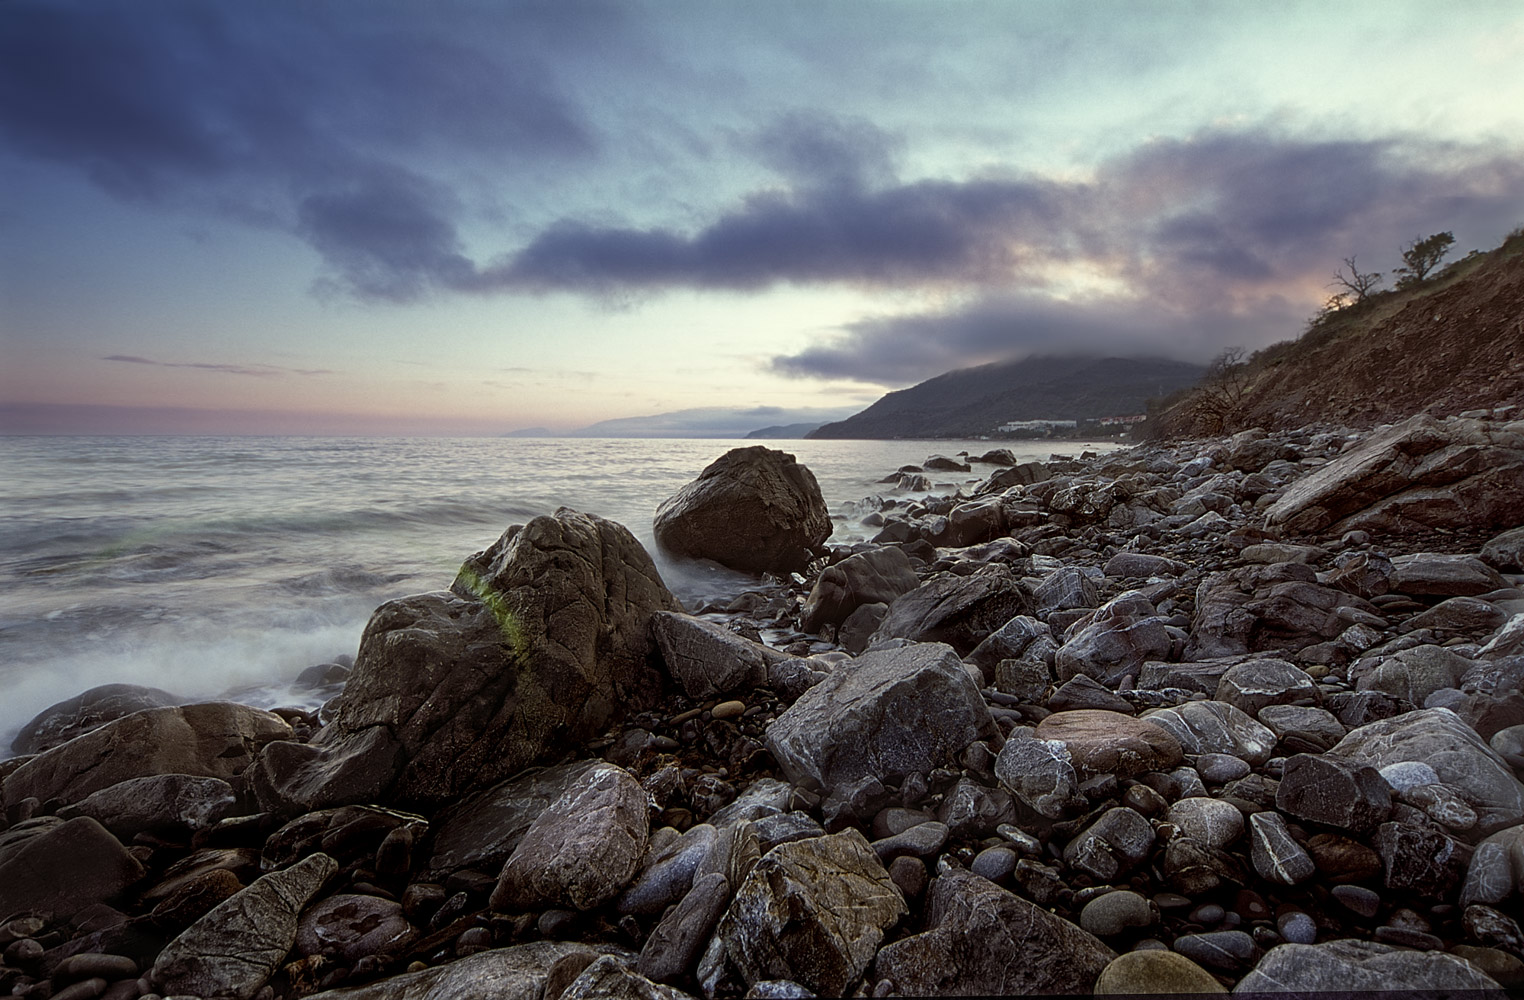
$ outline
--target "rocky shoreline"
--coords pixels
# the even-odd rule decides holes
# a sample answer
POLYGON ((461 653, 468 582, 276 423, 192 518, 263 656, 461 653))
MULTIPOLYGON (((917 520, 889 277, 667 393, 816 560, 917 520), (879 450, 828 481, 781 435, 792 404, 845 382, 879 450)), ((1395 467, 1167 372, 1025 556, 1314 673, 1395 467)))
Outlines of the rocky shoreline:
POLYGON ((664 548, 770 575, 725 605, 684 611, 625 528, 572 510, 532 520, 466 561, 450 590, 388 602, 373 615, 353 661, 315 666, 305 680, 332 695, 319 712, 179 703, 168 693, 113 685, 51 708, 26 728, 1 768, 6 819, 0 834, 0 992, 36 998, 540 998, 1495 990, 1524 988, 1524 691, 1524 421, 1507 408, 1352 433, 1335 427, 1141 446, 1106 456, 1016 465, 998 453, 895 471, 880 495, 827 512, 809 471, 765 447, 732 451, 661 508, 656 533, 664 548), (872 526, 872 542, 830 548, 831 518, 872 526), (896 500, 930 476, 963 480, 942 499, 896 500))

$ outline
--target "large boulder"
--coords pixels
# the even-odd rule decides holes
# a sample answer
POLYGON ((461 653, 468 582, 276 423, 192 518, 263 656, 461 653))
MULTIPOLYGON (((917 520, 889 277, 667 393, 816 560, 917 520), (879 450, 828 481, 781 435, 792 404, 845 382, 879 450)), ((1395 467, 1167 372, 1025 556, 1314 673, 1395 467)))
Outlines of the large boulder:
POLYGON ((993 736, 999 731, 973 680, 954 651, 941 643, 925 643, 869 652, 831 672, 823 681, 810 689, 768 727, 766 739, 770 750, 791 782, 807 781, 828 789, 870 776, 894 782, 909 774, 955 764, 960 753, 974 740, 993 736))
POLYGON ((528 771, 454 803, 438 814, 433 823, 432 854, 424 867, 442 884, 452 872, 466 868, 482 871, 500 871, 534 821, 550 804, 558 799, 587 771, 602 762, 589 759, 528 771))
POLYGON ((824 996, 843 996, 868 967, 886 931, 908 913, 902 894, 863 835, 855 829, 778 845, 761 858, 743 881, 717 929, 699 972, 702 981, 727 965, 748 985, 767 980, 790 979, 824 996))
POLYGON ((1269 950, 1252 970, 1240 980, 1233 992, 1242 994, 1285 993, 1312 996, 1325 993, 1343 995, 1376 995, 1394 990, 1405 995, 1448 994, 1504 995, 1498 984, 1460 956, 1437 951, 1426 952, 1355 939, 1347 939, 1318 944, 1281 944, 1269 950))
POLYGON ((1507 765, 1470 726, 1445 707, 1410 712, 1368 724, 1348 733, 1327 755, 1379 769, 1401 762, 1416 761, 1430 765, 1443 783, 1459 791, 1478 814, 1477 833, 1484 835, 1524 822, 1524 788, 1507 765))
POLYGON ((60 808, 58 815, 65 819, 86 815, 96 820, 125 842, 142 832, 171 837, 211 826, 221 819, 234 813, 237 803, 233 787, 223 779, 179 774, 162 774, 130 779, 94 793, 74 804, 60 808))
POLYGON ((36 754, 60 745, 77 736, 98 728, 108 722, 144 709, 173 706, 180 700, 168 692, 155 688, 119 683, 98 686, 73 697, 49 706, 20 728, 10 747, 16 755, 36 754))
POLYGON ((230 779, 245 770, 260 750, 273 741, 290 739, 293 730, 278 715, 236 704, 215 702, 194 705, 146 709, 118 719, 32 758, 4 780, 4 799, 7 807, 27 797, 72 803, 125 780, 161 774, 179 774, 230 779))
POLYGON ((1524 520, 1524 442, 1515 428, 1473 420, 1439 420, 1421 413, 1401 423, 1373 433, 1353 449, 1292 484, 1266 512, 1266 522, 1298 533, 1339 532, 1356 529, 1387 533, 1440 528, 1512 528, 1524 520))
POLYGON ((553 971, 564 961, 579 960, 587 964, 606 953, 624 954, 621 950, 605 944, 555 941, 533 941, 502 948, 496 948, 412 972, 386 977, 369 984, 315 994, 313 999, 332 1000, 542 1000, 553 971))
MULTIPOLYGON (((399 762, 390 797, 405 804, 436 804, 512 776, 551 754, 598 735, 627 712, 653 706, 665 683, 650 625, 654 612, 680 610, 644 549, 625 528, 609 520, 565 509, 509 529, 494 545, 465 562, 451 592, 426 594, 389 602, 377 609, 366 628, 336 716, 313 742, 338 754, 365 741, 375 743, 374 755, 399 762)), ((350 786, 311 772, 304 790, 308 809, 353 800, 350 786)), ((305 775, 299 768, 286 783, 299 783, 305 775)))
POLYGON ((658 546, 678 557, 711 560, 746 573, 785 573, 802 571, 831 532, 830 517, 814 475, 791 455, 759 445, 728 451, 658 507, 653 527, 658 546))
POLYGON ((43 817, 18 825, 0 835, 0 917, 31 911, 48 911, 64 919, 87 907, 113 900, 144 876, 144 870, 115 837, 93 819, 84 816, 64 822, 53 817, 43 817))
POLYGON ((1059 680, 1067 680, 1080 675, 1088 676, 1105 686, 1114 688, 1126 677, 1137 677, 1146 661, 1169 658, 1174 642, 1167 628, 1167 620, 1156 614, 1152 605, 1137 591, 1129 591, 1110 600, 1095 612, 1094 617, 1057 650, 1054 666, 1059 680))
POLYGON ((1003 996, 1033 994, 1089 994, 1101 972, 1118 956, 1092 934, 975 874, 955 868, 938 875, 927 891, 925 930, 881 948, 872 969, 878 981, 889 980, 896 996, 1003 996))
POLYGON ((1193 660, 1275 650, 1295 650, 1333 639, 1356 622, 1385 625, 1376 607, 1346 591, 1319 585, 1312 567, 1297 563, 1279 563, 1267 565, 1252 565, 1209 575, 1198 585, 1190 640, 1184 656, 1193 660))
POLYGON ((949 644, 961 655, 968 655, 987 637, 1015 617, 1030 612, 1030 599, 1008 566, 993 563, 970 575, 942 574, 894 600, 886 617, 873 636, 874 643, 895 637, 921 642, 937 642, 949 644))
POLYGON ((648 840, 647 795, 635 777, 613 764, 600 764, 580 774, 560 797, 534 820, 503 868, 490 900, 493 909, 520 911, 564 906, 587 911, 615 897, 635 874, 648 840))
POLYGON ((839 625, 861 605, 877 603, 887 604, 919 586, 920 582, 906 554, 897 546, 880 546, 851 556, 821 572, 812 589, 801 612, 800 626, 803 631, 813 633, 828 625, 839 625))

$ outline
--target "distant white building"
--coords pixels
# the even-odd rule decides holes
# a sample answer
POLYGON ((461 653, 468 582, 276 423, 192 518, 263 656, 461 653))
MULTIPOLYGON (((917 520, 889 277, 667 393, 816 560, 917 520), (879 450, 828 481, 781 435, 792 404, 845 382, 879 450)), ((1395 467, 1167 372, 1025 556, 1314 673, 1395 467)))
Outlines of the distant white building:
POLYGON ((1099 418, 1096 422, 1102 426, 1127 426, 1143 422, 1147 420, 1147 414, 1099 418))
POLYGON ((1077 428, 1077 420, 1028 420, 1026 421, 1014 421, 1003 424, 996 429, 1000 432, 1007 433, 1025 431, 1050 432, 1054 430, 1071 429, 1077 428))

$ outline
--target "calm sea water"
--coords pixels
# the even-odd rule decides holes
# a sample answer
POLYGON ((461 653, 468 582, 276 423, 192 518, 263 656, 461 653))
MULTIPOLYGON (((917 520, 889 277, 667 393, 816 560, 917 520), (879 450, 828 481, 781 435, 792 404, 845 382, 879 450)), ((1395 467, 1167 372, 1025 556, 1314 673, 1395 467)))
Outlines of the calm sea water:
MULTIPOLYGON (((255 437, 0 437, 0 745, 2 759, 17 728, 43 707, 100 683, 127 682, 162 687, 189 699, 229 694, 266 707, 303 702, 288 684, 302 669, 355 650, 364 624, 375 606, 390 598, 448 587, 462 559, 492 542, 507 526, 565 506, 611 518, 627 526, 656 557, 665 581, 690 606, 755 585, 749 578, 669 561, 653 550, 651 520, 658 504, 731 446, 759 443, 701 440, 435 439, 255 437)), ((864 537, 850 503, 886 489, 875 481, 932 453, 983 452, 990 442, 762 441, 794 454, 813 471, 834 514, 836 540, 864 537)), ((1024 459, 1097 447, 1083 442, 1039 442, 1012 447, 1024 459)), ((988 466, 970 475, 939 474, 935 483, 963 483, 988 466)))

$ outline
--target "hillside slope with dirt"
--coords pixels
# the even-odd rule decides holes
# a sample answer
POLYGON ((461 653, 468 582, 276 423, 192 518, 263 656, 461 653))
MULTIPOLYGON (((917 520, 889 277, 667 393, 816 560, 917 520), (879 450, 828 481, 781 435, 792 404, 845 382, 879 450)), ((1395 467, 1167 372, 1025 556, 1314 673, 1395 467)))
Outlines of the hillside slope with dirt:
POLYGON ((1444 417, 1475 409, 1524 404, 1524 235, 1521 231, 1492 252, 1470 256, 1418 287, 1371 296, 1365 303, 1320 317, 1300 339, 1266 348, 1214 386, 1210 381, 1175 400, 1159 415, 1160 430, 1166 437, 1225 432, 1258 426, 1276 430, 1319 423, 1365 428, 1423 413, 1444 417))

